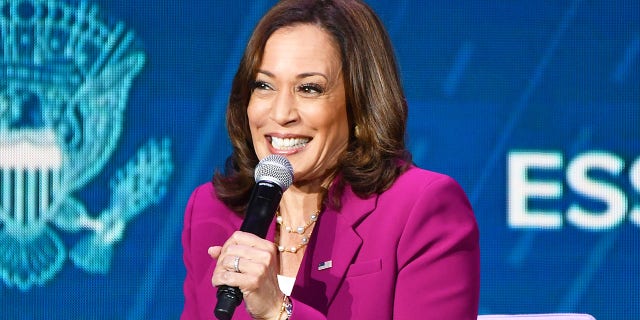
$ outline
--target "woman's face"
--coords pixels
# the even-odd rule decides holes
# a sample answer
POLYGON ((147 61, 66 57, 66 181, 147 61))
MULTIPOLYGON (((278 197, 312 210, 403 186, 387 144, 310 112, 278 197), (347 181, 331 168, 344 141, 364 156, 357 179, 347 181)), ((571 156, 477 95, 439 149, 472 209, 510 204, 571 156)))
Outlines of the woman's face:
POLYGON ((332 173, 340 154, 346 149, 348 141, 348 124, 344 83, 342 74, 340 52, 330 35, 318 27, 307 23, 279 29, 272 34, 265 45, 262 62, 259 68, 247 110, 252 139, 257 156, 260 160, 270 154, 281 154, 288 158, 294 169, 294 179, 296 183, 315 182, 325 184, 332 173))

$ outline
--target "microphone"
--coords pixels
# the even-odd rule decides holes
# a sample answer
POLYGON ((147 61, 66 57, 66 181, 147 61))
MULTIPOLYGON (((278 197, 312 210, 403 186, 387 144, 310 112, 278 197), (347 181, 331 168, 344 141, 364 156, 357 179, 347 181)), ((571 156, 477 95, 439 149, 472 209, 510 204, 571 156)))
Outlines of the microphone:
MULTIPOLYGON (((264 239, 277 209, 283 193, 293 183, 293 169, 287 158, 281 155, 269 155, 261 160, 255 168, 254 176, 256 183, 252 191, 248 204, 245 217, 239 231, 249 232, 256 235, 264 239)), ((214 312, 217 319, 222 320, 231 320, 236 307, 242 302, 242 294, 239 288, 222 285, 218 288, 217 295, 217 302, 214 312)))

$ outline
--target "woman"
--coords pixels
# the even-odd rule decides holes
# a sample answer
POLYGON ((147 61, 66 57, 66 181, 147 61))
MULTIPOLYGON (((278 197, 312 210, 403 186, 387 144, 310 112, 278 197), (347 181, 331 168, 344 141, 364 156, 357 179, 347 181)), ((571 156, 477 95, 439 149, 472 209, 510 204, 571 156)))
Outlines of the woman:
POLYGON ((249 41, 232 86, 227 115, 227 125, 233 148, 226 171, 195 190, 187 204, 182 237, 186 270, 184 319, 212 319, 218 285, 241 288, 244 303, 235 311, 234 319, 476 319, 479 295, 479 254, 477 226, 469 203, 459 185, 449 177, 414 167, 404 144, 407 109, 390 40, 379 19, 368 6, 359 1, 282 0, 262 18, 249 41), (277 215, 265 239, 238 231, 253 185, 253 171, 259 160, 271 154, 285 155, 294 167, 294 183, 283 195, 277 215))

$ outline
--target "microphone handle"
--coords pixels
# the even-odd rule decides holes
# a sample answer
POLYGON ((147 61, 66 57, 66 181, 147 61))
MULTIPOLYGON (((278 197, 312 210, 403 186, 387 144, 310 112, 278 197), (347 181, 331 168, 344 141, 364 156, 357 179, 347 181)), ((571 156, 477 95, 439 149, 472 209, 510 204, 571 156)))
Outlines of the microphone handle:
MULTIPOLYGON (((261 238, 265 238, 281 199, 283 191, 279 185, 269 181, 258 181, 253 189, 248 205, 246 215, 240 228, 240 231, 248 232, 258 236, 261 238)), ((222 320, 231 320, 236 307, 242 302, 242 292, 236 287, 232 287, 225 285, 218 286, 217 296, 217 303, 214 312, 217 319, 222 320)))

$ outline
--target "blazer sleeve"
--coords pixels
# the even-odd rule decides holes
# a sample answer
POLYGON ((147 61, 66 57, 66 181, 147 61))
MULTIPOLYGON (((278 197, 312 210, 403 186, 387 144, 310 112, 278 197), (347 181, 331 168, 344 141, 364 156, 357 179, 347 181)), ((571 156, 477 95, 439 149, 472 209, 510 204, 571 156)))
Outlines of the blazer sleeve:
POLYGON ((414 319, 418 311, 423 319, 438 319, 473 320, 477 319, 480 283, 479 231, 471 206, 463 190, 454 180, 447 176, 440 176, 424 187, 410 213, 398 244, 398 271, 394 302, 394 319, 414 319))
POLYGON ((213 310, 216 303, 216 294, 217 290, 211 283, 211 276, 217 262, 209 256, 207 252, 208 247, 215 245, 222 245, 237 227, 221 204, 213 200, 213 188, 209 185, 202 185, 194 190, 188 202, 185 210, 182 234, 183 259, 186 273, 183 289, 185 299, 181 319, 185 320, 206 319, 214 319, 213 310))

